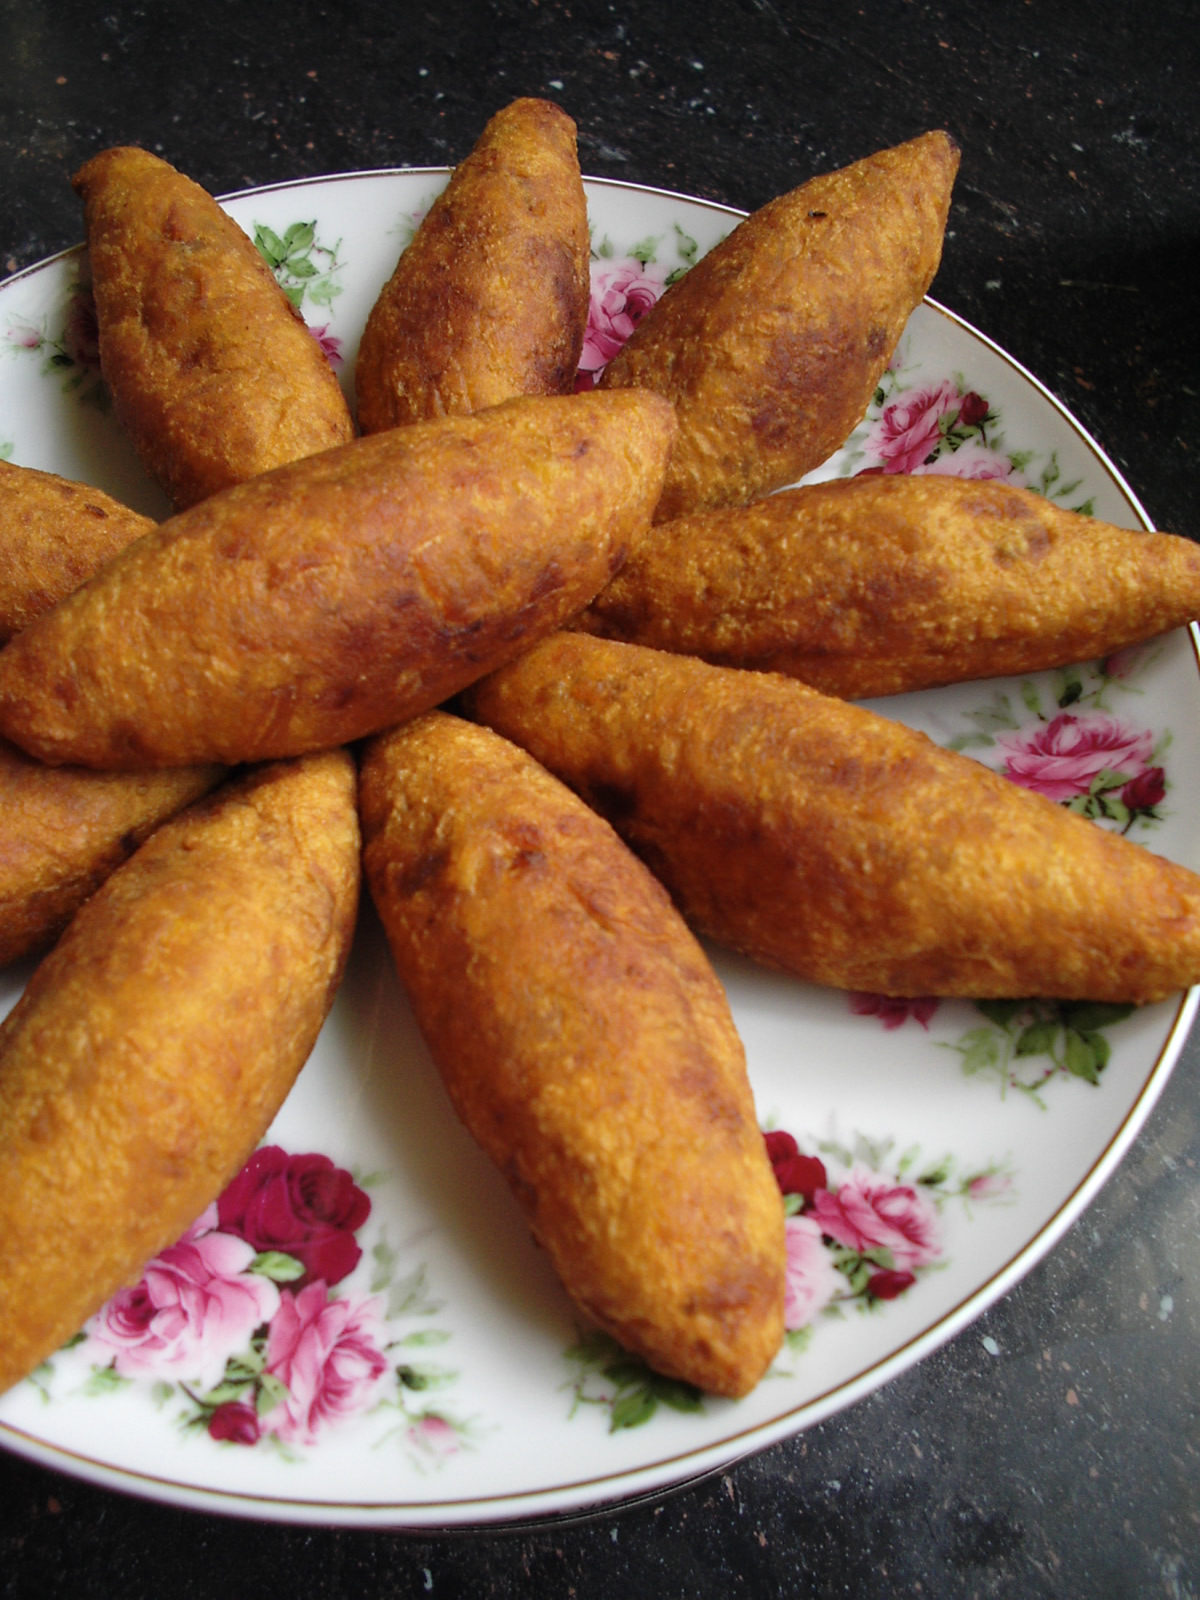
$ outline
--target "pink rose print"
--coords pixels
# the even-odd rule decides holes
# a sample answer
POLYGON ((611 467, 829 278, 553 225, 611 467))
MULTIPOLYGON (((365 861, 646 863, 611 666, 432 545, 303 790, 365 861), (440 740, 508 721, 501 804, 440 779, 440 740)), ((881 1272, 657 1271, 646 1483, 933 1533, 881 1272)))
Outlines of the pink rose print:
POLYGON ((844 1282, 823 1242, 821 1225, 809 1216, 795 1215, 785 1219, 786 1262, 784 1316, 784 1327, 790 1331, 806 1326, 827 1306, 844 1282))
POLYGON ((1005 1174, 993 1172, 985 1172, 977 1175, 970 1180, 967 1186, 967 1194, 971 1199, 980 1200, 996 1198, 1010 1191, 1012 1179, 1005 1174))
POLYGON ((1143 643, 1124 648, 1105 658, 1101 664, 1102 673, 1106 677, 1120 681, 1133 676, 1139 671, 1146 657, 1146 647, 1143 643))
POLYGON ((664 274, 631 257, 616 261, 592 262, 591 287, 587 326, 575 389, 594 388, 604 368, 628 339, 637 325, 663 294, 665 286, 664 274))
POLYGON ((94 1341, 112 1352, 112 1364, 120 1376, 180 1377, 203 1389, 220 1381, 229 1356, 246 1347, 254 1331, 277 1312, 280 1292, 270 1280, 247 1271, 257 1252, 245 1240, 212 1230, 216 1217, 212 1206, 180 1241, 149 1263, 137 1285, 119 1291, 89 1323, 87 1331, 94 1341))
POLYGON ((310 326, 309 331, 317 341, 326 357, 335 368, 343 364, 342 343, 342 338, 329 334, 329 324, 318 326, 310 326))
POLYGON ((382 1302, 378 1299, 328 1298, 325 1284, 316 1281, 296 1294, 283 1290, 279 1310, 271 1323, 266 1346, 266 1370, 287 1386, 288 1396, 266 1414, 265 1425, 285 1443, 314 1444, 321 1428, 362 1410, 372 1402, 389 1370, 382 1348, 386 1338, 382 1317, 382 1302))
POLYGON ((1150 731, 1132 729, 1104 712, 1081 715, 1061 713, 1047 724, 1038 724, 1033 730, 1001 735, 996 741, 1005 754, 1004 776, 1059 803, 1088 794, 1094 779, 1102 772, 1120 772, 1135 780, 1154 770, 1149 765, 1154 740, 1150 731))
POLYGON ((931 1019, 941 1003, 935 997, 902 998, 858 992, 848 995, 849 1006, 852 1014, 877 1016, 885 1029, 889 1031, 896 1029, 911 1017, 927 1030, 931 1019))
POLYGON ((423 1454, 442 1461, 459 1450, 458 1437, 452 1425, 436 1414, 430 1413, 418 1419, 408 1430, 408 1441, 423 1454))
POLYGON ((961 397, 957 387, 948 379, 936 385, 904 392, 900 397, 885 408, 865 441, 866 453, 882 458, 883 473, 912 473, 934 452, 942 437, 940 423, 944 416, 959 409, 961 397))
POLYGON ((812 1217, 824 1233, 859 1254, 886 1247, 891 1253, 894 1267, 901 1272, 931 1263, 941 1252, 939 1217, 933 1203, 911 1186, 889 1182, 859 1164, 855 1166, 835 1191, 821 1190, 815 1197, 812 1217))
POLYGON ((345 1170, 337 1167, 327 1156, 314 1153, 289 1155, 276 1145, 259 1148, 218 1200, 219 1227, 248 1241, 258 1251, 279 1251, 303 1263, 305 1274, 291 1286, 294 1291, 320 1278, 331 1287, 349 1274, 362 1256, 354 1235, 370 1213, 370 1200, 345 1170))
POLYGON ((12 324, 8 327, 5 333, 5 340, 19 348, 30 350, 38 350, 43 342, 43 335, 36 329, 29 325, 12 324))
POLYGON ((929 462, 911 468, 914 475, 949 475, 972 480, 1003 480, 1018 487, 1026 486, 1025 476, 1016 470, 1007 456, 976 441, 969 441, 929 462))

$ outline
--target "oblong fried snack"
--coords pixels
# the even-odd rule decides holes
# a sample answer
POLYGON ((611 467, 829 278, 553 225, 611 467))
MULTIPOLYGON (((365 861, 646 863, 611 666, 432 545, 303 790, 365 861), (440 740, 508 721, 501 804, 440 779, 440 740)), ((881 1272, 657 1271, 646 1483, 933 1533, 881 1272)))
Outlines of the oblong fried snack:
POLYGON ((806 183, 753 213, 662 295, 603 373, 602 387, 649 387, 675 402, 680 424, 657 521, 719 505, 749 503, 811 471, 841 445, 861 418, 914 307, 922 300, 937 270, 959 150, 948 134, 933 132, 806 183))
POLYGON ((388 431, 235 486, 175 517, 112 561, 93 581, 33 623, 0 651, 0 731, 41 759, 107 768, 258 760, 341 744, 429 709, 583 607, 613 574, 632 536, 646 527, 659 490, 674 421, 668 403, 648 393, 516 399, 486 412, 388 431))
POLYGON ((0 645, 88 578, 106 560, 157 524, 102 492, 56 474, 0 461, 0 645))
POLYGON ((95 155, 71 180, 84 205, 85 228, 98 323, 101 368, 116 410, 144 465, 180 509, 226 486, 353 438, 353 423, 338 381, 323 351, 276 281, 250 239, 206 191, 149 151, 118 146, 95 155))
POLYGON ((890 720, 777 675, 745 672, 579 634, 558 634, 475 687, 468 698, 474 715, 526 748, 610 820, 667 886, 693 927, 770 965, 825 985, 900 996, 1049 997, 1137 1003, 1157 1000, 1200 980, 1200 877, 890 720))
POLYGON ((589 231, 573 121, 552 102, 523 97, 497 113, 428 212, 370 312, 356 360, 355 385, 359 426, 367 433, 441 415, 468 414, 522 394, 563 394, 571 392, 586 329, 589 299, 589 231))
POLYGON ((692 514, 660 524, 638 542, 625 566, 572 626, 602 636, 699 657, 716 664, 784 673, 843 699, 880 696, 947 683, 1036 671, 1094 659, 1184 624, 1200 614, 1200 546, 1181 536, 1120 528, 1058 506, 1026 488, 933 475, 887 475, 835 480, 780 492, 752 506, 692 514))
POLYGON ((0 966, 41 950, 56 938, 85 899, 162 823, 216 785, 226 770, 214 765, 170 768, 152 772, 106 773, 76 766, 48 767, 0 739, 0 966))
POLYGON ((111 1294, 185 1231, 239 1169, 269 1124, 309 1053, 338 986, 353 929, 360 871, 353 762, 341 752, 263 768, 231 783, 160 829, 81 909, 0 1030, 0 1392, 55 1350, 111 1294))
POLYGON ((781 1343, 785 1260, 782 1205, 755 1116, 742 1048, 719 981, 662 889, 604 822, 520 750, 485 730, 436 711, 368 744, 360 775, 365 870, 400 976, 455 1107, 466 1126, 502 1171, 570 1295, 611 1334, 659 1370, 720 1394, 743 1395, 757 1382, 781 1343))

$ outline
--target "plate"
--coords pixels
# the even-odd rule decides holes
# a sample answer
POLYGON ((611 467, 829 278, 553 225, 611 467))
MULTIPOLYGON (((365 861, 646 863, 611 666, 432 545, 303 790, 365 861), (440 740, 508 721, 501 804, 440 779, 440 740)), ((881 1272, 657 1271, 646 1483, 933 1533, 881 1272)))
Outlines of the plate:
MULTIPOLYGON (((571 1514, 658 1492, 790 1436, 869 1393, 963 1328, 1047 1252, 1120 1161, 1161 1090, 1195 1013, 1196 991, 1145 1009, 884 1001, 811 988, 713 950, 745 1043, 760 1117, 792 1199, 787 1343, 766 1379, 742 1402, 712 1400, 660 1379, 581 1326, 501 1182, 450 1111, 366 906, 344 987, 309 1062, 252 1164, 180 1247, 160 1257, 153 1287, 123 1319, 101 1312, 74 1341, 0 1401, 0 1442, 42 1464, 166 1502, 249 1516, 311 1523, 440 1529, 571 1514)), ((876 708, 1031 784, 1154 850, 1200 869, 1200 819, 1185 797, 1200 790, 1200 677, 1194 636, 1182 630, 1115 658, 1026 679, 975 683, 879 702, 876 708)), ((882 468, 1010 478, 1118 524, 1149 526, 1136 498, 1095 443, 1039 383, 984 336, 933 302, 918 307, 862 425, 814 478, 882 468)), ((0 455, 91 482, 154 516, 168 511, 115 425, 97 368, 84 255, 77 249, 0 285, 0 455)), ((225 202, 260 247, 351 391, 356 341, 377 291, 447 176, 434 169, 356 174, 255 190, 225 202)), ((737 224, 739 212, 666 192, 589 179, 594 301, 584 366, 595 373, 665 286, 737 224)), ((30 968, 0 976, 0 1010, 14 1004, 30 968)))

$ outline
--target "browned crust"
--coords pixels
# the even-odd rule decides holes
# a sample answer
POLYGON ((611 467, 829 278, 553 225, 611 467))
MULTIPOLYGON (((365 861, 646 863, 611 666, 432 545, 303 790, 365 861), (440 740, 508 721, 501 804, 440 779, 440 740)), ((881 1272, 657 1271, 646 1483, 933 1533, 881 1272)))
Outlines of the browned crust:
POLYGON ((173 768, 155 772, 111 774, 78 767, 47 767, 0 739, 0 966, 42 950, 56 938, 85 899, 163 822, 211 788, 225 771, 217 766, 173 768))
POLYGON ((497 112, 426 216, 370 312, 356 361, 355 382, 359 424, 366 433, 437 416, 470 413, 521 394, 566 394, 572 389, 586 327, 589 297, 589 232, 572 119, 553 103, 526 97, 497 112))
POLYGON ((748 503, 814 469, 841 445, 861 418, 912 310, 923 298, 937 270, 959 150, 948 134, 937 130, 812 181, 775 199, 749 217, 672 287, 649 312, 603 374, 603 387, 648 386, 676 403, 680 427, 657 520, 719 505, 748 503))
POLYGON ((741 1046, 719 981, 662 889, 603 822, 524 754, 485 730, 435 712, 369 744, 363 761, 361 795, 367 877, 401 976, 457 1112, 502 1171, 570 1294, 602 1326, 661 1371, 721 1394, 743 1394, 760 1378, 782 1339, 784 1248, 782 1207, 755 1117, 741 1046))
POLYGON ((353 764, 343 752, 260 770, 223 789, 160 829, 82 908, 0 1030, 0 1392, 55 1350, 103 1301, 188 1228, 241 1166, 265 1130, 308 1055, 336 991, 354 926, 359 864, 353 764))
POLYGON ((0 644, 81 584, 110 557, 140 535, 151 530, 156 524, 100 491, 52 473, 0 462, 0 644))
POLYGON ((119 417, 147 470, 181 509, 235 482, 353 438, 353 420, 329 361, 248 237, 206 191, 160 159, 141 149, 117 146, 93 157, 72 179, 84 205, 85 227, 98 322, 101 368, 119 417))
POLYGON ((1097 658, 1176 627, 1200 614, 1200 549, 1186 537, 1119 528, 1055 505, 1031 491, 995 482, 897 475, 858 477, 783 491, 753 506, 693 514, 660 524, 639 541, 624 568, 573 625, 598 635, 699 657, 716 664, 781 672, 845 699, 885 695, 947 683, 1042 670, 1097 658))
POLYGON ((171 519, 114 560, 91 582, 18 635, 0 654, 0 731, 41 759, 108 769, 264 759, 338 745, 428 709, 580 610, 613 575, 631 538, 646 527, 660 488, 673 422, 669 406, 655 395, 631 393, 514 400, 487 412, 389 431, 290 465, 228 490, 171 519))
POLYGON ((560 633, 473 689, 470 700, 475 715, 526 748, 610 819, 668 887, 693 926, 772 966, 836 987, 897 995, 1042 996, 1142 1003, 1163 998, 1200 980, 1200 878, 895 723, 779 676, 737 671, 629 645, 560 633))

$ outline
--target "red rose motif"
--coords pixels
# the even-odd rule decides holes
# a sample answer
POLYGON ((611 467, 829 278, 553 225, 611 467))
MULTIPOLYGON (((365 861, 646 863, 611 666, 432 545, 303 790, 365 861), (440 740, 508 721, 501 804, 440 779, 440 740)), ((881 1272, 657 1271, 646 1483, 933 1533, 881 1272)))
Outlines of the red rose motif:
POLYGON ((849 1006, 853 1014, 877 1016, 885 1029, 890 1031, 899 1027, 911 1017, 927 1030, 929 1022, 938 1009, 940 1001, 935 997, 902 998, 859 992, 849 994, 849 1006))
POLYGON ((209 1418, 207 1431, 214 1440, 231 1442, 244 1445, 255 1445, 260 1437, 260 1424, 254 1407, 244 1402, 228 1401, 216 1407, 209 1418))
POLYGON ((867 1282, 867 1292, 871 1297, 881 1300, 893 1300, 913 1285, 916 1281, 915 1275, 909 1271, 885 1270, 872 1273, 867 1282))
POLYGON ((1134 730, 1105 713, 1080 716, 1063 712, 1047 724, 1039 724, 1031 731, 1003 735, 996 740, 1006 757, 1004 776, 1059 803, 1089 793, 1092 782, 1102 771, 1123 772, 1133 781, 1147 773, 1154 740, 1149 730, 1134 730))
POLYGON ((1149 810, 1161 803, 1166 794, 1164 769, 1158 766, 1148 768, 1125 784, 1121 790, 1121 800, 1131 812, 1149 810))
POLYGON ((781 1193, 802 1196, 807 1206, 811 1204, 816 1190, 827 1186, 827 1171, 820 1159, 802 1154, 793 1136, 781 1129, 764 1134, 767 1150, 781 1193))
POLYGON ((988 402, 976 392, 972 391, 964 395, 959 412, 959 422, 964 426, 976 426, 983 422, 989 411, 988 402))
POLYGON ((347 1173, 324 1155, 314 1153, 290 1155, 277 1146, 259 1148, 218 1200, 219 1225, 223 1232, 236 1234, 261 1252, 278 1250, 303 1263, 305 1274, 291 1286, 296 1291, 318 1278, 332 1286, 347 1276, 359 1262, 362 1250, 353 1236, 370 1214, 370 1200, 347 1173))

